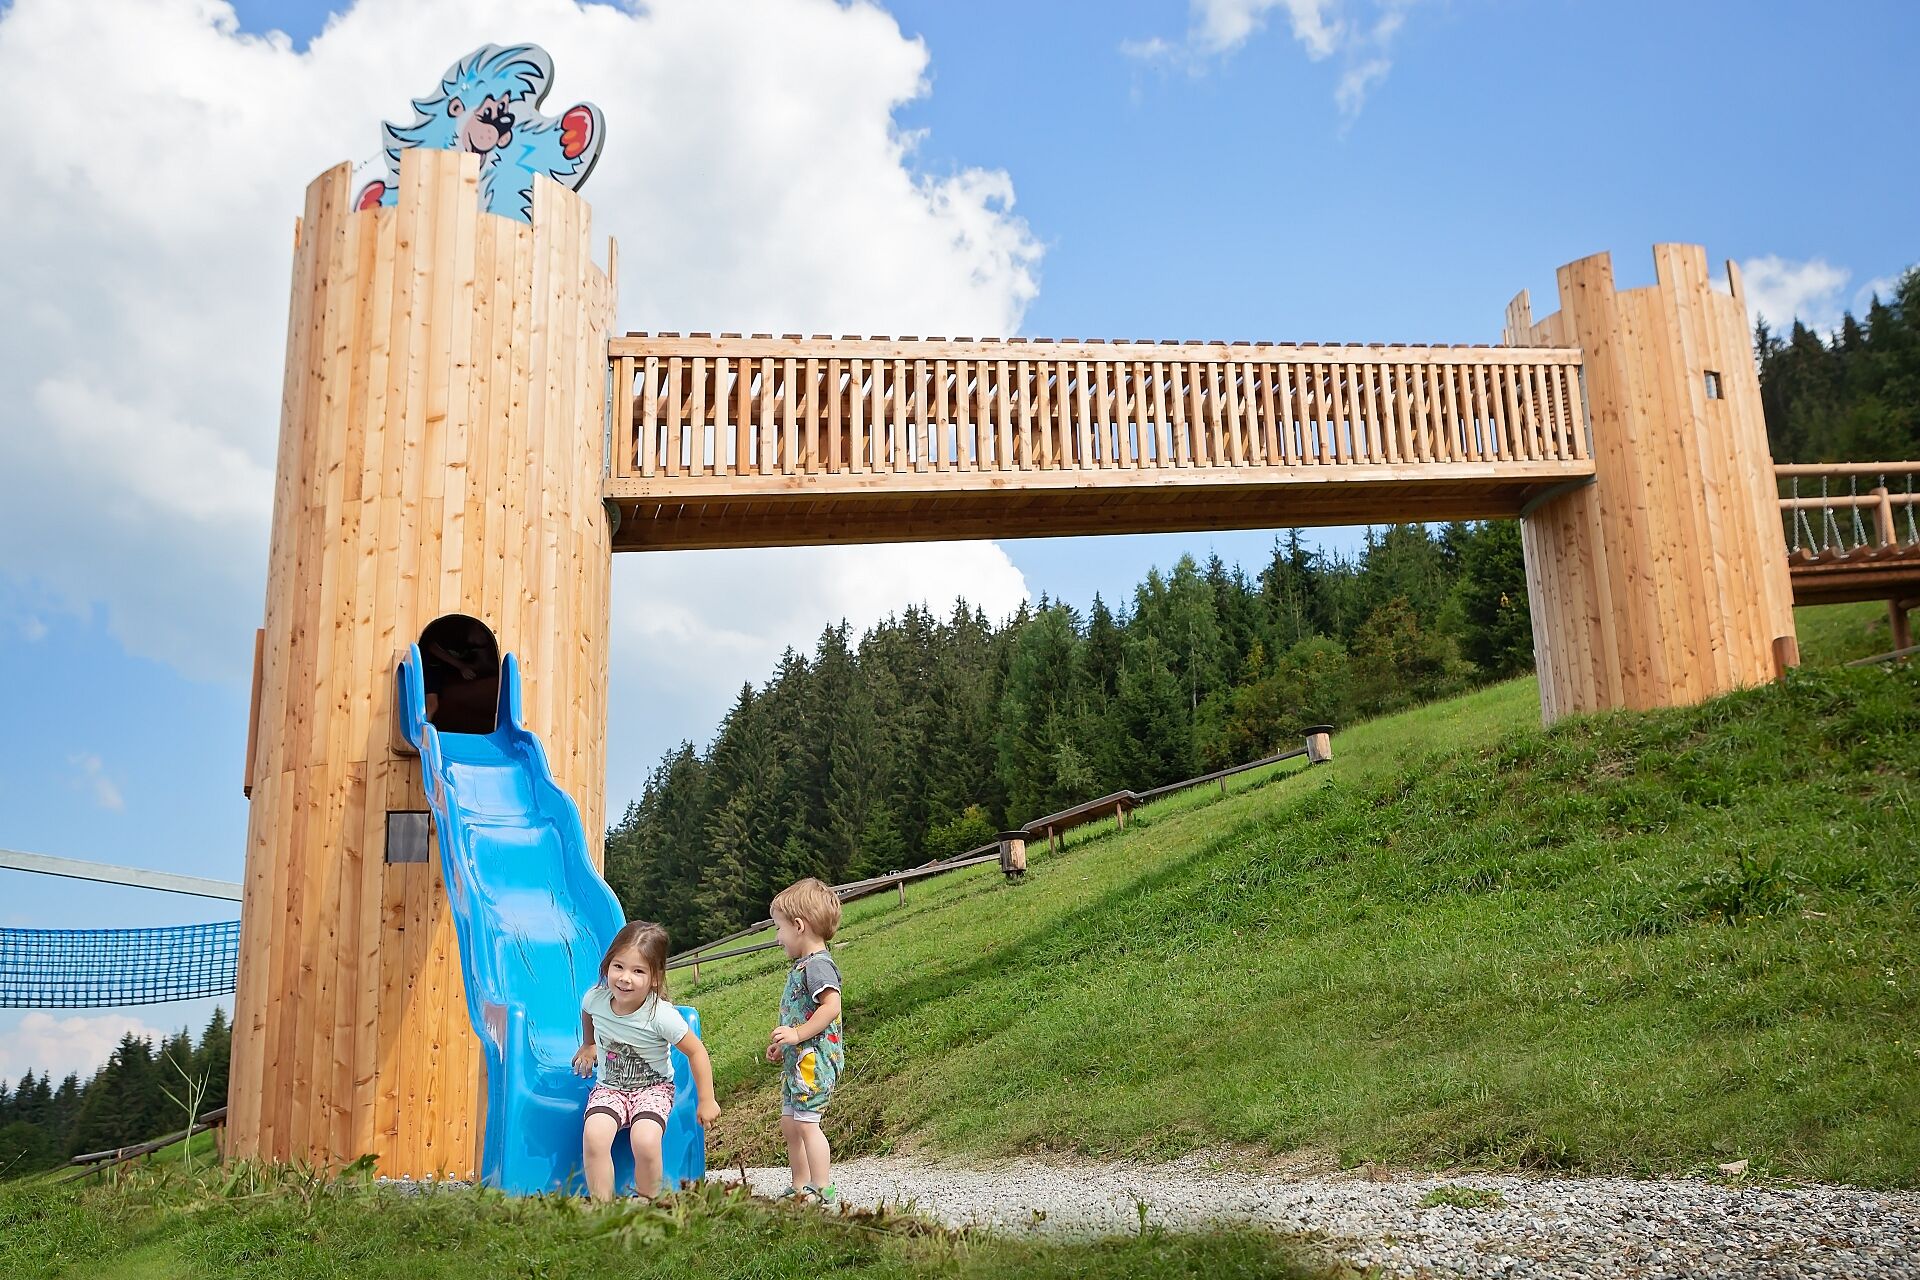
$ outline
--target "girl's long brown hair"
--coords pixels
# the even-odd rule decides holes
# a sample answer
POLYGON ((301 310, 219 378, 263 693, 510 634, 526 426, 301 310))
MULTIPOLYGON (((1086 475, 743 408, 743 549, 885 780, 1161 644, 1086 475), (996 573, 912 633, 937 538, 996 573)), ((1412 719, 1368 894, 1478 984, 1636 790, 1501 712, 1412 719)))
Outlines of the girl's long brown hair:
POLYGON ((618 930, 605 952, 599 966, 599 977, 602 985, 606 985, 608 969, 614 956, 628 949, 637 950, 651 980, 650 992, 664 1001, 669 1000, 667 969, 669 936, 664 927, 656 923, 641 921, 630 921, 618 930))

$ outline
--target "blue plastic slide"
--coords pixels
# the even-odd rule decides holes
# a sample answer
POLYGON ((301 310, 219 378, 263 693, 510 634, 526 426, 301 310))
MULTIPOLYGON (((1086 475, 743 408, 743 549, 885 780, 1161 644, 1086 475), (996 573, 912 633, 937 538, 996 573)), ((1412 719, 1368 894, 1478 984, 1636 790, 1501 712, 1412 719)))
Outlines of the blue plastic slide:
MULTIPOLYGON (((513 655, 502 661, 497 726, 491 734, 443 733, 427 721, 420 651, 415 645, 395 673, 403 735, 419 753, 459 945, 469 1017, 485 1051, 488 1099, 480 1177, 485 1183, 515 1194, 584 1189, 581 1152, 585 1100, 592 1081, 573 1074, 571 1061, 581 1042, 581 999, 598 978, 599 959, 624 920, 619 902, 590 862, 577 804, 554 781, 541 740, 522 726, 522 687, 513 655)), ((670 1187, 705 1176, 705 1135, 696 1118, 697 1096, 685 1056, 672 1052, 676 1099, 663 1144, 663 1171, 670 1187)), ((615 1143, 617 1191, 631 1184, 632 1155, 623 1135, 615 1143)), ((681 1007, 696 1035, 701 1029, 696 1011, 681 1007)))

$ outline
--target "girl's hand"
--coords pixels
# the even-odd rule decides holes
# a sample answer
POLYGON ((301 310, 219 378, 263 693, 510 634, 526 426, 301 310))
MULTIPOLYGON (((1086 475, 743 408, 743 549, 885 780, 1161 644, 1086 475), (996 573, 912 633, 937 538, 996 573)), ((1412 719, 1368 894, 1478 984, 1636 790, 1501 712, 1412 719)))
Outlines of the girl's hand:
POLYGON ((782 1025, 773 1029, 770 1038, 772 1046, 781 1047, 792 1046, 798 1044, 800 1039, 796 1028, 782 1025))
POLYGON ((699 1122, 703 1127, 709 1127, 720 1117, 721 1109, 716 1100, 708 1099, 703 1099, 697 1104, 696 1115, 699 1122))
POLYGON ((769 1063, 776 1063, 780 1061, 782 1056, 782 1049, 778 1044, 770 1043, 765 1052, 765 1060, 769 1063))
POLYGON ((593 1073, 596 1059, 595 1045, 590 1044, 581 1046, 572 1059, 572 1068, 576 1075, 587 1076, 593 1073))

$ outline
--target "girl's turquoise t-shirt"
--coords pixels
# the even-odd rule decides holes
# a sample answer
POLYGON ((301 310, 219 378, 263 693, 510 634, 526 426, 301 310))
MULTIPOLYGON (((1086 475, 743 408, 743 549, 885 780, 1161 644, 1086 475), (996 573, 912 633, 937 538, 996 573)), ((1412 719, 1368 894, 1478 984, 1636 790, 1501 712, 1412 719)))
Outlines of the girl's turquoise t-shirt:
POLYGON ((675 1006, 651 993, 638 1009, 622 1015, 613 1010, 611 988, 596 984, 584 997, 581 1010, 592 1017, 596 1047, 597 1082, 612 1089, 633 1090, 672 1080, 670 1049, 690 1031, 687 1021, 675 1006))

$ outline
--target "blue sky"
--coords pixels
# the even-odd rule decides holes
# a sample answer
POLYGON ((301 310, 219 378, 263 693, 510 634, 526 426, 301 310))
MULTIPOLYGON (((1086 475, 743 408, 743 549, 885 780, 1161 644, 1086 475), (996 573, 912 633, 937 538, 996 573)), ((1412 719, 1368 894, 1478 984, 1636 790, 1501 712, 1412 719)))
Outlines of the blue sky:
MULTIPOLYGON (((1920 257, 1920 174, 1913 164, 1911 72, 1920 51, 1920 6, 1440 0, 1050 4, 909 0, 885 7, 905 37, 925 42, 927 90, 893 110, 893 125, 916 136, 905 167, 932 181, 980 170, 1003 172, 1038 257, 1018 328, 1027 335, 1330 341, 1494 341, 1507 298, 1529 287, 1539 314, 1552 309, 1556 266, 1607 249, 1623 286, 1649 282, 1653 241, 1703 242, 1712 260, 1739 259, 1777 323, 1795 313, 1823 325, 1920 257)), ((191 631, 223 586, 154 587, 135 610, 126 586, 52 542, 0 525, 0 648, 9 691, 0 721, 0 846, 238 879, 246 813, 239 789, 251 623, 191 631), (174 624, 195 637, 185 657, 150 640, 174 624)), ((1270 533, 1001 543, 1028 594, 1120 600, 1149 567, 1187 552, 1258 564, 1270 533)), ((0 873, 0 924, 84 928, 225 918, 227 905, 0 873)), ((724 695, 652 693, 616 672, 608 811, 616 814, 662 751, 682 737, 705 742, 724 695)), ((64 282, 18 248, 0 283, 5 325, 57 325, 64 282)), ((319 5, 239 3, 241 32, 286 31, 297 59, 328 19, 319 5)), ((103 534, 105 564, 129 482, 104 475, 57 498, 103 534)), ((255 535, 166 553, 174 561, 215 554, 256 603, 267 550, 255 535)), ((0 71, 33 39, 48 61, 49 0, 0 8, 0 71)), ((284 318, 285 255, 274 269, 220 282, 221 296, 284 318)), ((657 313, 630 277, 621 320, 634 328, 765 327, 657 313)), ((334 103, 371 152, 380 121, 404 110, 401 93, 334 103)), ((299 205, 301 176, 267 185, 257 221, 278 238, 299 205)), ((474 42, 451 38, 394 56, 421 85, 474 42)), ((130 1011, 149 1027, 204 1022, 204 1003, 130 1011)), ((25 369, 0 382, 7 404, 50 403, 25 369)), ((611 95, 559 59, 559 93, 601 100, 611 95)), ((277 332, 251 361, 251 383, 278 386, 277 332)), ((42 429, 30 414, 8 410, 0 432, 19 446, 42 429)), ((270 402, 243 451, 270 469, 270 402)), ((488 38, 549 40, 534 20, 488 38)), ((951 594, 936 565, 924 590, 937 604, 951 594)), ((166 409, 194 441, 194 406, 166 409)), ((1355 546, 1356 530, 1318 534, 1335 549, 1355 546)), ((760 680, 767 664, 754 659, 730 678, 760 680)), ((811 624, 766 643, 811 643, 811 624)), ((117 246, 102 231, 91 252, 111 260, 117 246)), ((598 172, 587 197, 621 180, 598 172)), ((65 1034, 40 1023, 38 1047, 65 1034)), ((20 1021, 0 1011, 0 1041, 20 1021)), ((91 221, 70 230, 86 250, 91 221)))

